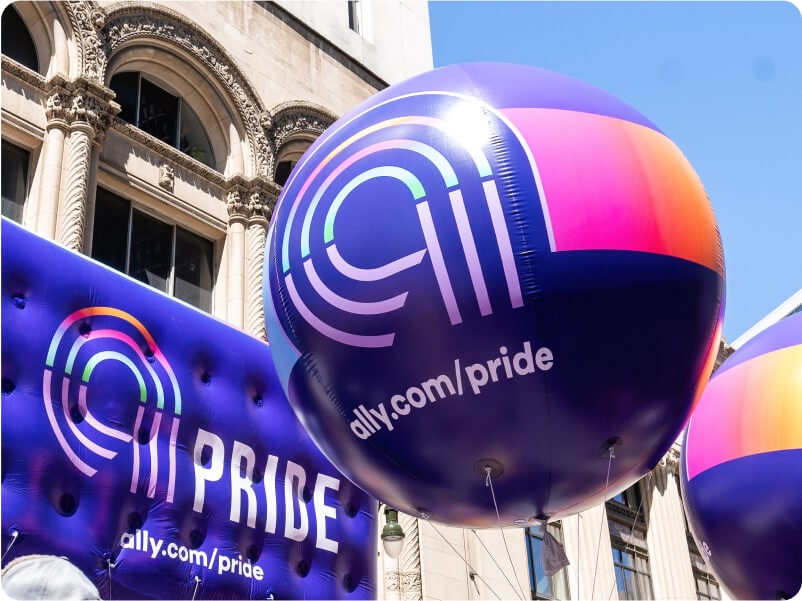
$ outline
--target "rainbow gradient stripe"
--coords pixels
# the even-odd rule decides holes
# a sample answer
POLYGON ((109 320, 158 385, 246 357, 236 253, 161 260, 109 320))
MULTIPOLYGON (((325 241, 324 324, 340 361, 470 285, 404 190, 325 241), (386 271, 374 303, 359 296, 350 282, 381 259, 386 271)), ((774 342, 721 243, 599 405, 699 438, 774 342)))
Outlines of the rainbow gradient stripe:
POLYGON ((782 346, 762 346, 758 354, 753 355, 748 347, 743 348, 747 360, 739 360, 740 350, 731 358, 736 359, 732 367, 726 363, 713 377, 705 390, 688 426, 686 437, 685 460, 688 480, 723 463, 752 455, 802 448, 802 315, 787 318, 788 333, 782 339, 782 346))
POLYGON ((96 472, 86 451, 108 460, 112 459, 119 453, 103 445, 115 440, 132 445, 133 453, 131 492, 135 492, 139 484, 140 446, 137 437, 145 418, 145 406, 149 397, 149 388, 155 392, 155 412, 148 442, 150 461, 149 497, 155 497, 158 475, 158 437, 167 397, 172 401, 173 416, 170 425, 168 502, 174 497, 176 465, 175 449, 181 413, 181 393, 175 373, 150 333, 139 320, 129 313, 113 307, 95 306, 76 310, 62 321, 49 344, 43 377, 43 396, 47 417, 60 445, 75 467, 91 478, 96 472), (124 432, 103 423, 92 414, 87 401, 93 373, 103 362, 114 362, 125 366, 137 382, 139 403, 132 432, 124 432), (84 426, 76 424, 71 415, 71 398, 77 393, 77 404, 84 426), (78 327, 95 322, 107 326, 92 328, 83 333, 78 327), (76 440, 80 447, 76 452, 68 438, 76 440), (53 408, 60 406, 63 414, 60 419, 53 408), (101 445, 98 434, 107 442, 101 445), (167 381, 169 396, 163 380, 167 381))
MULTIPOLYGON (((47 367, 53 368, 56 352, 65 333, 75 324, 83 319, 100 316, 116 317, 126 322, 135 328, 144 339, 155 360, 163 367, 170 380, 175 400, 175 415, 181 415, 181 396, 176 377, 169 363, 151 335, 139 320, 127 312, 111 307, 89 307, 76 311, 63 320, 53 337, 49 346, 46 362, 47 367)), ((164 392, 161 383, 141 350, 134 342, 132 338, 121 332, 113 330, 90 331, 88 335, 76 339, 68 356, 65 368, 65 374, 71 375, 75 358, 81 346, 88 340, 103 337, 116 339, 125 343, 137 354, 141 361, 152 376, 158 392, 157 405, 160 409, 164 407, 164 392)), ((142 376, 132 366, 132 370, 140 383, 141 397, 142 403, 146 394, 142 376)), ((87 382, 92 370, 83 373, 83 381, 87 382)), ((93 367, 99 360, 94 360, 93 367)))
MULTIPOLYGON (((446 134, 455 133, 448 121, 428 116, 412 115, 383 120, 359 131, 338 145, 319 161, 317 165, 301 186, 290 209, 282 242, 282 268, 285 274, 290 271, 289 255, 290 241, 290 231, 297 212, 309 189, 328 165, 337 160, 342 161, 319 186, 307 209, 303 224, 302 245, 302 257, 309 256, 309 234, 311 219, 323 195, 335 179, 348 167, 365 157, 389 149, 405 149, 424 155, 438 168, 447 189, 453 189, 460 184, 453 168, 445 157, 433 148, 412 139, 397 139, 374 144, 350 155, 347 151, 352 145, 371 134, 392 127, 424 126, 434 128, 446 134)), ((346 184, 338 194, 340 202, 330 208, 326 218, 325 242, 333 242, 333 221, 337 207, 351 190, 371 177, 385 176, 394 177, 405 183, 416 201, 426 196, 423 185, 415 175, 404 170, 388 166, 371 174, 366 173, 346 184)), ((492 176, 491 167, 481 148, 469 144, 464 146, 469 153, 481 178, 492 176)), ((303 159, 308 162, 320 147, 313 147, 303 159)), ((414 95, 445 94, 442 92, 422 92, 414 95)), ((293 184, 294 173, 286 184, 287 189, 293 184)), ((354 116, 352 120, 364 114, 354 116)))

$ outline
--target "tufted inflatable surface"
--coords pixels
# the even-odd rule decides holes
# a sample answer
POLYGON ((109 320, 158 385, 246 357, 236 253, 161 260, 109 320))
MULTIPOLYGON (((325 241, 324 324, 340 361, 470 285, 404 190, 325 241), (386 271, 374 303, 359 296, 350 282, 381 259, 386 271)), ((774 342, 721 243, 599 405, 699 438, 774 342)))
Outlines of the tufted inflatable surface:
POLYGON ((363 599, 375 597, 376 503, 342 476, 315 447, 289 407, 274 370, 270 348, 266 344, 90 260, 37 237, 3 219, 2 228, 2 545, 5 564, 19 556, 42 553, 66 556, 96 584, 102 598, 237 599, 300 598, 363 599))

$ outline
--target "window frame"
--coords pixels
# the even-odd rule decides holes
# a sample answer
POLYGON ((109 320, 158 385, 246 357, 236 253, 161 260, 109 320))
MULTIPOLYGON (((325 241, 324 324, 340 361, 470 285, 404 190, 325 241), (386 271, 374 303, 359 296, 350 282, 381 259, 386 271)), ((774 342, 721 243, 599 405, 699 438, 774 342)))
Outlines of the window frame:
MULTIPOLYGON (((541 546, 544 538, 543 534, 539 534, 534 528, 540 528, 542 533, 542 526, 531 526, 525 528, 524 532, 526 543, 528 568, 531 599, 557 600, 563 592, 556 590, 562 588, 566 600, 570 598, 570 589, 566 571, 564 569, 551 576, 546 576, 549 584, 549 593, 538 590, 537 568, 536 563, 539 559, 535 555, 533 539, 540 541, 541 546), (558 577, 562 582, 557 583, 558 577)), ((546 531, 556 538, 560 544, 564 544, 564 540, 561 521, 548 523, 546 531)))
POLYGON ((112 86, 114 78, 121 75, 132 73, 136 75, 136 86, 133 110, 134 122, 129 121, 121 117, 124 121, 181 153, 194 159, 212 169, 216 169, 216 158, 211 138, 203 122, 191 105, 182 95, 175 93, 156 80, 156 78, 141 70, 121 70, 113 74, 109 81, 109 87, 118 95, 118 91, 112 86), (170 134, 172 142, 166 141, 150 131, 142 127, 142 80, 162 93, 167 94, 176 99, 175 131, 170 134), (203 136, 205 148, 192 147, 202 152, 208 152, 209 157, 199 158, 189 150, 182 150, 182 135, 186 121, 190 121, 187 117, 198 126, 198 135, 203 136), (184 111, 189 111, 192 115, 186 115, 184 111))
POLYGON ((92 248, 89 253, 90 257, 148 286, 209 314, 214 314, 215 276, 217 267, 216 241, 208 238, 178 223, 175 219, 171 219, 147 206, 121 195, 115 191, 106 187, 98 186, 95 207, 96 211, 98 202, 103 194, 108 194, 127 204, 125 243, 125 251, 124 270, 119 270, 115 267, 104 262, 94 256, 94 247, 96 239, 94 231, 97 227, 96 213, 93 228, 93 235, 92 248), (170 261, 169 274, 167 278, 167 289, 163 290, 144 281, 131 274, 132 236, 135 212, 166 225, 170 228, 170 261), (198 305, 175 296, 176 282, 176 259, 178 232, 179 228, 184 232, 209 244, 210 280, 210 287, 208 291, 208 306, 198 305))
POLYGON ((632 545, 613 539, 611 545, 616 590, 619 594, 619 599, 622 599, 619 584, 619 570, 621 574, 621 581, 624 585, 625 599, 639 599, 643 600, 654 599, 654 591, 651 574, 648 551, 632 545), (631 592, 626 590, 628 580, 624 577, 627 572, 632 574, 636 590, 631 592), (626 565, 623 558, 624 554, 632 556, 632 565, 626 565), (644 580, 648 585, 648 591, 642 591, 644 580), (622 556, 621 560, 617 560, 616 551, 622 556))
POLYGON ((722 599, 721 594, 721 587, 718 581, 712 573, 694 568, 693 573, 695 584, 697 599, 701 601, 718 601, 722 599), (704 592, 700 591, 699 582, 700 580, 704 581, 707 590, 704 592), (711 585, 714 585, 717 591, 717 597, 709 593, 711 585))
POLYGON ((7 157, 7 151, 11 150, 24 156, 23 167, 23 186, 22 203, 13 202, 21 205, 21 209, 18 221, 12 217, 9 216, 5 217, 19 224, 24 224, 25 220, 25 214, 31 189, 31 184, 33 175, 32 160, 34 152, 30 149, 5 138, 2 138, 1 145, 6 147, 6 149, 0 148, 0 152, 3 158, 7 157), (8 150, 8 146, 13 147, 8 150))
POLYGON ((6 14, 12 15, 5 10, 11 10, 15 16, 15 20, 19 20, 23 27, 24 34, 27 38, 25 45, 30 41, 30 47, 24 50, 33 50, 33 56, 28 58, 34 58, 34 65, 29 64, 27 60, 22 60, 11 55, 3 53, 4 55, 34 72, 39 73, 42 66, 42 62, 39 54, 39 50, 30 29, 19 11, 15 8, 13 4, 9 3, 3 11, 3 21, 5 21, 6 14))
POLYGON ((361 27, 361 11, 360 0, 347 0, 348 10, 348 25, 350 30, 358 34, 362 34, 361 27))

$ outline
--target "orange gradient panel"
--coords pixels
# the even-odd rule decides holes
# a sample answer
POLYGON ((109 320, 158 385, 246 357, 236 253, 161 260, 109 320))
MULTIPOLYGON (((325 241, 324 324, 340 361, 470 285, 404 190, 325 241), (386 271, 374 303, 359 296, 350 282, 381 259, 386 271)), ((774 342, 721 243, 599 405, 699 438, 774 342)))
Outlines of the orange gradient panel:
POLYGON ((727 461, 761 453, 802 448, 802 346, 797 345, 758 356, 721 373, 710 381, 691 420, 686 442, 687 470, 689 479, 704 471, 727 461))
POLYGON ((503 113, 521 133, 532 152, 548 209, 555 251, 602 249, 642 251, 678 257, 706 266, 723 275, 723 255, 715 217, 701 182, 686 158, 669 138, 654 129, 612 117, 558 109, 504 109, 503 113))

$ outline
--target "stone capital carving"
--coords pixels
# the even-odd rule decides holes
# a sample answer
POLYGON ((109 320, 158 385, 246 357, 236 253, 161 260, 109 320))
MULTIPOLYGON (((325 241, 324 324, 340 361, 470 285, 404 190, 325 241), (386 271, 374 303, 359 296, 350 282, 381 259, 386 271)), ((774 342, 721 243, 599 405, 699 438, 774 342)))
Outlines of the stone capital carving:
POLYGON ((255 221, 260 220, 268 223, 271 218, 274 204, 270 202, 268 196, 264 192, 256 190, 252 192, 249 197, 249 201, 248 208, 250 220, 255 221))
POLYGON ((247 211, 248 205, 242 201, 242 196, 239 189, 232 189, 227 194, 226 206, 230 219, 231 220, 240 219, 244 220, 247 219, 247 211))
POLYGON ((58 125, 82 128, 87 131, 96 142, 102 142, 114 116, 121 110, 120 106, 111 99, 115 96, 113 91, 89 79, 83 77, 75 80, 68 81, 58 75, 47 82, 48 93, 45 110, 50 125, 58 125))
POLYGON ((680 457, 680 449, 673 447, 669 449, 669 450, 660 461, 659 465, 667 469, 670 473, 677 474, 679 473, 680 457))
POLYGON ((62 90, 53 91, 47 98, 45 112, 47 118, 49 122, 52 121, 62 122, 65 126, 67 122, 67 107, 65 106, 64 99, 65 95, 69 93, 65 90, 61 89, 62 90))
POLYGON ((680 458, 680 450, 673 446, 661 459, 652 471, 652 475, 654 479, 654 484, 660 494, 665 494, 668 484, 668 478, 679 474, 680 458))

